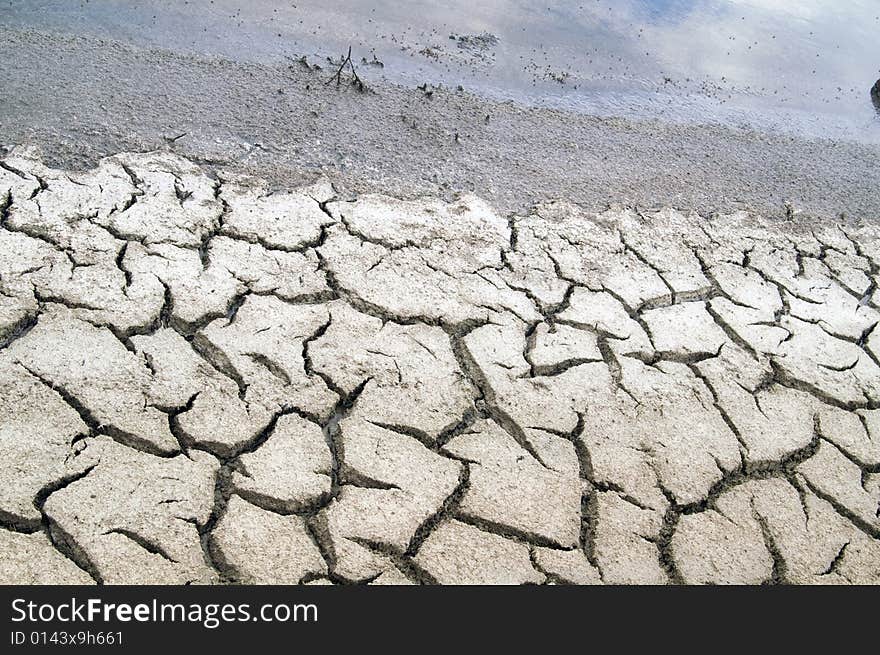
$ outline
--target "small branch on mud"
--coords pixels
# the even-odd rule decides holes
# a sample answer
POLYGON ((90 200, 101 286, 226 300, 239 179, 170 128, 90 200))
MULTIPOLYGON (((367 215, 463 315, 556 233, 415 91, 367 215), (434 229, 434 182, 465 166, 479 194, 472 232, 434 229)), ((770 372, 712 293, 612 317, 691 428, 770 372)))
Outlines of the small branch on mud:
POLYGON ((173 144, 180 139, 188 135, 187 133, 182 133, 178 135, 171 137, 163 135, 162 137, 165 142, 169 144, 173 144))
POLYGON ((351 84, 354 86, 361 92, 365 92, 367 88, 357 74, 355 67, 351 58, 352 49, 350 45, 347 54, 342 60, 334 76, 327 80, 325 84, 329 84, 335 80, 337 87, 342 83, 342 75, 347 65, 348 66, 352 75, 351 84))

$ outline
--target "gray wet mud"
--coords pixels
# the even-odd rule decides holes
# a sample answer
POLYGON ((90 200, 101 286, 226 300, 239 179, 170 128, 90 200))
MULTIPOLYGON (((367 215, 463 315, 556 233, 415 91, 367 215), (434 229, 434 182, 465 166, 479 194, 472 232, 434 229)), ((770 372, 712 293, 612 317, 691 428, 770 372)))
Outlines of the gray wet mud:
POLYGON ((0 583, 302 583, 441 584, 879 583, 880 573, 880 228, 869 220, 773 219, 745 212, 705 215, 666 208, 649 211, 616 206, 595 214, 563 200, 507 215, 474 194, 406 200, 380 194, 341 196, 327 179, 282 191, 255 177, 192 162, 168 150, 112 155, 85 172, 48 167, 33 150, 15 148, 0 164, 0 479, 0 583))
POLYGON ((343 193, 385 192, 400 197, 474 191, 502 211, 524 211, 537 202, 563 198, 594 211, 615 203, 651 208, 669 206, 704 211, 750 209, 775 218, 796 210, 812 216, 876 218, 880 204, 880 120, 868 92, 878 76, 877 10, 872 3, 811 3, 809 7, 779 7, 779 3, 699 2, 686 8, 680 3, 557 3, 552 11, 523 2, 470 3, 466 12, 454 2, 441 12, 433 3, 314 3, 210 2, 0 3, 0 58, 3 62, 4 92, 0 98, 0 143, 40 145, 48 162, 67 168, 92 167, 101 157, 123 151, 150 151, 173 140, 176 151, 194 160, 258 174, 287 189, 327 175, 343 193), (348 84, 326 84, 349 45, 366 93, 348 84))
POLYGON ((801 135, 844 137, 859 141, 880 141, 880 129, 868 97, 869 87, 880 75, 880 12, 874 2, 831 2, 783 3, 768 1, 703 0, 680 2, 673 0, 563 0, 542 5, 522 0, 483 2, 410 0, 406 2, 348 2, 307 0, 291 3, 261 0, 245 3, 217 0, 178 2, 165 0, 70 3, 69 1, 11 2, 0 10, 7 24, 117 40, 147 48, 216 56, 240 62, 277 63, 287 57, 306 55, 320 61, 353 47, 368 79, 385 79, 411 87, 424 83, 465 87, 492 98, 611 116, 773 127, 801 135))

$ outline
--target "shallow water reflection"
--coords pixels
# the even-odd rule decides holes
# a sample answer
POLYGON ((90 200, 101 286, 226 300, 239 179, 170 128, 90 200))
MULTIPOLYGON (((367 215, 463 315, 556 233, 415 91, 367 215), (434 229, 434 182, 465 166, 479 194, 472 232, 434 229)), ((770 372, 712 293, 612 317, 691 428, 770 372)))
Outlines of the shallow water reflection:
POLYGON ((380 75, 406 84, 437 83, 461 86, 497 97, 606 115, 747 125, 880 143, 880 121, 869 91, 880 75, 880 2, 876 0, 802 0, 561 0, 540 5, 530 0, 482 0, 342 2, 338 0, 299 0, 292 2, 209 0, 182 2, 165 0, 84 2, 15 0, 0 2, 0 23, 106 36, 143 45, 214 54, 232 58, 276 61, 287 55, 306 53, 322 58, 352 45, 357 56, 375 65, 362 65, 366 77, 380 75))

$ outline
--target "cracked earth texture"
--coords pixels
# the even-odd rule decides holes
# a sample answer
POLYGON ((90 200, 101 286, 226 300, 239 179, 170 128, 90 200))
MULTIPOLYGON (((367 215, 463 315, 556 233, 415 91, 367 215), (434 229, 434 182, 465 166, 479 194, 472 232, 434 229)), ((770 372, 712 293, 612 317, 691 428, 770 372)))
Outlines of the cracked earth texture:
POLYGON ((523 215, 502 216, 478 198, 406 201, 375 195, 340 200, 327 181, 287 193, 270 190, 261 180, 208 171, 171 153, 119 154, 81 173, 50 169, 32 151, 15 150, 0 163, 0 579, 7 583, 575 583, 880 583, 880 227, 868 224, 767 220, 743 213, 714 216, 617 208, 593 215, 564 202, 544 204, 523 215))

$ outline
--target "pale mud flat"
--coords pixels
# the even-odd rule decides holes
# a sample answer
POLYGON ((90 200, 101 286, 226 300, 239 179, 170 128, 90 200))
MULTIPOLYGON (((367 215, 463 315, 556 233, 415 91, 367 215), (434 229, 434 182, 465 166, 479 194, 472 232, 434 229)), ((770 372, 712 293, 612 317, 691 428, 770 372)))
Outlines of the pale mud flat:
POLYGON ((0 500, 0 583, 576 583, 880 583, 880 227, 868 220, 770 220, 755 213, 730 212, 704 217, 690 211, 611 208, 594 214, 568 202, 545 202, 508 216, 477 195, 409 200, 378 194, 342 196, 327 179, 283 191, 223 167, 204 167, 167 150, 116 154, 83 171, 52 168, 27 149, 16 148, 0 162, 0 500))

